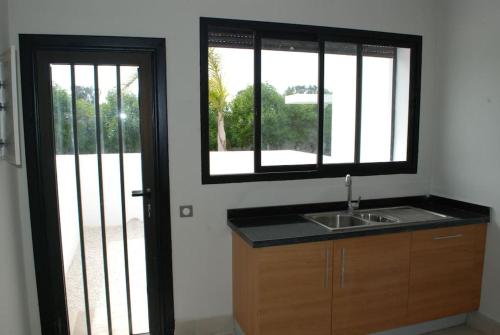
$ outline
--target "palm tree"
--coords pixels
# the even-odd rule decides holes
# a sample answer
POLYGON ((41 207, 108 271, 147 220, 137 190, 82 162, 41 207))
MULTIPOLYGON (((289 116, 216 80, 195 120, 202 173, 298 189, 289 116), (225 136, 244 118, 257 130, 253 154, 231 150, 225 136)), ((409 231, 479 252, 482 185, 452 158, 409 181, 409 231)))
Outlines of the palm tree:
POLYGON ((222 77, 220 62, 220 58, 214 48, 209 48, 208 56, 209 78, 209 103, 210 107, 217 112, 217 147, 218 151, 226 151, 226 136, 224 126, 224 115, 227 105, 228 92, 224 85, 222 77))

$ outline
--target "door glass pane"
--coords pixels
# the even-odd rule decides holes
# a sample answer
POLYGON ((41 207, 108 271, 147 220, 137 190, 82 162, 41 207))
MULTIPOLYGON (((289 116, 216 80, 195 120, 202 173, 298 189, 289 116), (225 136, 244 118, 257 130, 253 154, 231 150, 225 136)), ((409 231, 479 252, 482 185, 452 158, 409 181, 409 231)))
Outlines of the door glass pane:
POLYGON ((74 87, 72 87, 71 65, 51 64, 54 135, 58 198, 69 324, 71 334, 88 334, 87 326, 93 335, 110 334, 120 335, 149 333, 149 327, 143 203, 143 198, 130 197, 133 190, 142 190, 142 165, 139 99, 139 70, 138 66, 94 65, 74 65, 74 87), (73 97, 76 110, 72 109, 73 97))
POLYGON ((129 334, 127 289, 126 282, 126 271, 123 222, 122 217, 122 209, 119 147, 118 134, 117 91, 116 87, 117 79, 117 73, 116 66, 98 66, 99 101, 101 142, 102 178, 104 202, 104 214, 106 226, 107 251, 109 260, 108 265, 110 289, 111 316, 114 335, 124 335, 129 334))
POLYGON ((210 175, 254 173, 254 93, 253 89, 254 73, 254 37, 252 32, 244 31, 213 29, 209 34, 208 62, 209 118, 209 139, 210 175))
POLYGON ((75 85, 78 149, 80 172, 80 179, 82 218, 84 229, 84 236, 86 264, 88 283, 89 305, 92 330, 92 334, 108 334, 107 293, 105 279, 106 274, 105 261, 100 202, 97 147, 95 101, 94 76, 94 67, 90 65, 75 65, 75 85))
POLYGON ((139 108, 139 69, 134 66, 120 66, 121 86, 121 109, 119 114, 123 133, 123 150, 125 191, 126 215, 126 224, 128 240, 128 252, 132 319, 133 333, 137 334, 149 332, 148 316, 145 247, 143 197, 131 197, 132 190, 142 190, 142 165, 140 133, 139 123, 140 119, 139 108))
POLYGON ((357 48, 355 44, 325 42, 324 79, 325 90, 324 101, 324 122, 323 145, 323 164, 346 163, 350 163, 354 162, 355 156, 355 132, 356 110, 356 84, 357 62, 356 52, 357 48))
POLYGON ((312 42, 270 39, 262 39, 261 70, 261 124, 262 166, 317 164, 318 126, 318 42, 312 42))
POLYGON ((71 79, 71 65, 61 65, 51 64, 53 117, 56 158, 56 167, 59 214, 61 241, 63 256, 66 295, 67 299, 69 326, 71 334, 82 335, 87 333, 87 322, 85 304, 84 280, 82 267, 81 238, 79 227, 77 184, 73 139, 73 121, 71 79))

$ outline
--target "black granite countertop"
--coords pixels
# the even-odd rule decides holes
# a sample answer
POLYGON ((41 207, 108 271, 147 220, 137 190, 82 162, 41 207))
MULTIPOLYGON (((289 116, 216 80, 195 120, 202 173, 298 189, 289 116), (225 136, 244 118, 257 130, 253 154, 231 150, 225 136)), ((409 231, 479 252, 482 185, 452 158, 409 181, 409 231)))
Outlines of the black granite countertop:
POLYGON ((412 206, 451 216, 430 221, 385 225, 375 225, 332 231, 320 225, 307 220, 301 214, 331 211, 345 210, 346 202, 321 203, 311 204, 239 209, 228 209, 228 225, 247 242, 254 248, 299 243, 338 239, 352 237, 391 233, 472 224, 487 223, 490 219, 490 207, 478 205, 435 196, 418 196, 410 197, 362 200, 360 209, 366 209, 399 206, 412 206))

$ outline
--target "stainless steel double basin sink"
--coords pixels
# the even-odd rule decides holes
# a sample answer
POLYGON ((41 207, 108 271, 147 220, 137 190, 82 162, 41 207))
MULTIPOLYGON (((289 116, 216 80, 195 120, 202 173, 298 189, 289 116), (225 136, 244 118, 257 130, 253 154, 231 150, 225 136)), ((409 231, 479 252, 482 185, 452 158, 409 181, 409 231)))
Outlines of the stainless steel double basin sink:
POLYGON ((304 214, 303 217, 313 222, 332 230, 359 228, 370 226, 377 226, 398 224, 402 223, 417 222, 450 218, 449 216, 410 206, 403 206, 399 207, 385 208, 366 210, 358 210, 351 212, 342 211, 315 213, 304 214))

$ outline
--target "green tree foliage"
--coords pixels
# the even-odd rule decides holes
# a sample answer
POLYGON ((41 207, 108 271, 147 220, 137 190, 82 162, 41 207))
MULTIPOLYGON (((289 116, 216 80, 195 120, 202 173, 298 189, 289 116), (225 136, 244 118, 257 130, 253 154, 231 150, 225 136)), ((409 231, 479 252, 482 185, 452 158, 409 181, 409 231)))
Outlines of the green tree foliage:
POLYGON ((56 153, 59 154, 74 153, 73 144, 73 140, 72 123, 73 119, 71 113, 71 98, 68 92, 58 86, 55 86, 52 93, 53 104, 54 120, 55 143, 56 149, 56 153))
MULTIPOLYGON (((140 152, 139 108, 137 96, 127 91, 122 92, 122 110, 119 116, 117 110, 117 95, 116 90, 107 94, 104 102, 100 104, 101 144, 103 153, 119 153, 119 138, 118 123, 121 119, 122 124, 124 152, 131 153, 140 152)), ((83 154, 91 154, 97 152, 96 121, 94 89, 90 87, 82 87, 76 86, 75 91, 78 144, 78 153, 83 154)), ((54 86, 53 91, 53 103, 56 150, 56 154, 69 154, 74 153, 73 144, 73 123, 71 95, 59 86, 54 86)))
POLYGON ((324 117, 323 138, 323 153, 326 155, 331 155, 331 149, 332 127, 332 105, 330 104, 325 106, 324 111, 324 117))
POLYGON ((96 138, 96 131, 95 108, 94 96, 93 95, 92 88, 80 87, 75 87, 76 97, 76 105, 77 129, 79 152, 83 154, 97 153, 96 138))
POLYGON ((119 152, 119 144, 118 123, 121 119, 122 125, 122 129, 123 151, 129 153, 141 152, 140 133, 140 119, 138 99, 137 96, 127 91, 123 92, 121 97, 122 109, 119 118, 117 115, 117 96, 116 91, 111 91, 106 97, 105 102, 100 107, 102 127, 103 147, 103 152, 110 153, 114 153, 119 152))
POLYGON ((228 144, 230 150, 253 150, 254 144, 253 140, 254 136, 253 132, 254 130, 254 94, 252 86, 248 86, 245 90, 240 91, 231 102, 230 107, 231 112, 226 113, 226 120, 227 128, 226 133, 228 144))
MULTIPOLYGON (((285 97, 278 92, 274 86, 264 82, 261 87, 262 107, 261 115, 262 119, 262 148, 266 150, 288 149, 309 152, 315 152, 317 147, 317 140, 318 110, 317 105, 309 104, 285 104, 285 97)), ((225 111, 225 126, 228 150, 253 150, 254 112, 254 97, 253 86, 249 86, 238 93, 225 111)), ((215 110, 209 110, 209 147, 211 151, 217 150, 217 116, 215 110)), ((331 145, 331 104, 325 108, 324 137, 324 152, 329 154, 331 145)), ((284 95, 297 94, 314 94, 318 91, 317 86, 294 86, 287 89, 284 95)))
POLYGON ((209 150, 212 151, 217 151, 217 138, 218 124, 217 122, 218 118, 217 111, 216 111, 212 108, 211 108, 209 104, 209 150))
POLYGON ((287 112, 287 107, 284 96, 278 93, 276 89, 270 84, 265 83, 261 85, 262 89, 261 93, 262 99, 261 115, 262 149, 264 150, 283 149, 287 144, 291 138, 289 133, 290 120, 290 116, 287 112))
MULTIPOLYGON (((254 113, 254 93, 253 86, 248 86, 247 88, 239 92, 232 101, 225 113, 225 125, 227 140, 228 150, 249 150, 253 149, 254 113)), ((266 141, 264 145, 271 143, 275 144, 284 143, 283 135, 279 123, 278 114, 286 107, 284 97, 280 95, 272 85, 266 84, 262 84, 261 91, 262 102, 263 107, 262 114, 262 134, 266 141)), ((210 150, 214 151, 217 150, 217 119, 216 112, 210 108, 209 113, 210 130, 209 128, 210 144, 210 150)))

